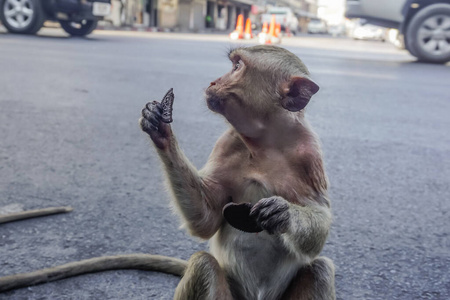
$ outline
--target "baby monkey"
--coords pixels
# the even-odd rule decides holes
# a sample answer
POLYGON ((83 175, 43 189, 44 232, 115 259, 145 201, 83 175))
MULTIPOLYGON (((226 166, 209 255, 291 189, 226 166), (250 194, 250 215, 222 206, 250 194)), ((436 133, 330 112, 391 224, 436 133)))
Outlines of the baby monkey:
POLYGON ((188 262, 163 256, 141 254, 96 258, 39 271, 0 278, 0 291, 86 273, 113 269, 134 268, 166 272, 183 276, 175 292, 175 299, 239 300, 244 299, 273 300, 277 299, 328 300, 335 299, 334 266, 330 259, 319 256, 328 235, 332 219, 327 192, 327 179, 324 169, 319 140, 304 117, 304 108, 319 88, 310 78, 308 69, 297 56, 282 48, 268 45, 234 49, 228 54, 232 64, 231 71, 212 82, 206 90, 206 101, 210 110, 223 116, 231 126, 218 140, 205 166, 199 171, 192 165, 180 149, 171 127, 173 94, 171 89, 160 103, 156 101, 148 103, 142 111, 140 126, 151 138, 164 166, 174 203, 190 233, 194 236, 210 240, 210 252, 196 252, 188 262))
POLYGON ((231 126, 218 140, 205 166, 199 171, 191 164, 180 149, 170 124, 162 119, 166 109, 157 102, 150 103, 142 110, 141 127, 151 138, 163 163, 174 201, 190 234, 210 241, 210 253, 202 252, 193 255, 176 290, 174 299, 335 299, 334 280, 334 266, 330 259, 318 256, 324 246, 331 223, 330 203, 327 194, 327 179, 324 169, 319 141, 304 117, 304 108, 319 88, 310 78, 308 70, 299 58, 285 49, 273 46, 257 46, 234 49, 228 54, 232 64, 231 71, 212 82, 206 90, 206 101, 209 109, 223 116, 231 126))

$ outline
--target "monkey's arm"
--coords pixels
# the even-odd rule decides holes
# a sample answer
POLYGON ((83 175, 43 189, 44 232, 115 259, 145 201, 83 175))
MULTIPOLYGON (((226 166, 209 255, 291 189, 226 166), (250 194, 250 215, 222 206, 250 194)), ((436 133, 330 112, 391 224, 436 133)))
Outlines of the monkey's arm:
POLYGON ((164 167, 170 187, 172 193, 177 207, 182 215, 191 234, 198 237, 206 239, 210 238, 219 228, 223 219, 221 212, 226 200, 225 194, 221 185, 206 171, 199 172, 186 157, 179 147, 174 135, 171 135, 168 149, 157 149, 159 155, 164 164, 164 167))
POLYGON ((304 178, 306 182, 312 190, 309 196, 303 199, 297 199, 297 201, 289 201, 289 222, 286 233, 282 235, 282 238, 288 248, 295 253, 301 254, 305 254, 312 258, 318 255, 323 248, 331 226, 332 218, 329 199, 326 197, 327 193, 328 183, 324 169, 320 151, 312 151, 304 152, 302 157, 297 158, 301 163, 298 169, 302 171, 298 174, 304 178))
POLYGON ((182 215, 189 230, 192 235, 207 239, 214 235, 222 223, 222 208, 225 204, 226 198, 220 184, 206 171, 201 174, 198 171, 190 162, 179 147, 177 140, 172 131, 171 126, 162 119, 163 113, 162 105, 155 101, 147 104, 142 111, 142 116, 140 123, 142 130, 148 134, 152 140, 164 165, 166 175, 174 200, 176 206, 182 215))
POLYGON ((290 251, 295 254, 308 257, 311 259, 318 255, 324 246, 329 230, 331 223, 331 213, 328 206, 308 201, 307 205, 303 206, 290 202, 283 198, 278 196, 271 197, 262 199, 255 204, 249 214, 256 219, 258 224, 265 230, 271 234, 278 234, 290 251))
POLYGON ((285 244, 293 253, 308 255, 311 259, 317 256, 321 251, 327 238, 331 224, 332 219, 330 209, 325 206, 317 204, 313 204, 305 206, 300 206, 289 202, 289 224, 286 233, 282 234, 281 237, 285 243, 285 244))

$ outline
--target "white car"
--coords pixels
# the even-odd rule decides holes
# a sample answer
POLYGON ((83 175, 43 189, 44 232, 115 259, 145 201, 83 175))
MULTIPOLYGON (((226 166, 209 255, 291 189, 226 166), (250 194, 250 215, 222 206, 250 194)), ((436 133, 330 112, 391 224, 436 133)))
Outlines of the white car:
POLYGON ((363 25, 359 25, 353 29, 352 36, 353 39, 360 40, 375 40, 382 41, 384 42, 386 38, 386 33, 384 28, 377 26, 369 24, 365 24, 363 25))
POLYGON ((324 34, 328 33, 328 30, 327 25, 325 21, 320 19, 316 19, 314 18, 309 21, 307 28, 308 29, 308 33, 313 34, 324 34))
POLYGON ((363 18, 372 24, 385 27, 398 29, 403 36, 405 47, 412 55, 423 61, 437 63, 445 63, 450 61, 450 0, 347 0, 346 15, 347 18, 363 18))
POLYGON ((346 34, 346 28, 344 24, 340 24, 338 25, 334 25, 328 26, 328 33, 332 35, 334 37, 338 37, 347 35, 346 34))

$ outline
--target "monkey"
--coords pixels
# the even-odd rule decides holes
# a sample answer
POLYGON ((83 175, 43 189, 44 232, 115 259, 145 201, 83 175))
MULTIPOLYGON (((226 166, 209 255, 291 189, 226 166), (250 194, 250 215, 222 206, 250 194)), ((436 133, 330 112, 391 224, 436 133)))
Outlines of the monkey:
MULTIPOLYGON (((163 109, 159 103, 150 103, 143 109, 140 123, 143 131, 149 135, 163 164, 175 205, 191 235, 210 241, 210 253, 203 252, 194 254, 190 259, 184 275, 176 290, 175 299, 335 299, 334 276, 334 265, 330 259, 318 256, 324 246, 331 224, 331 210, 327 192, 328 182, 324 167, 319 139, 305 119, 304 109, 319 87, 310 77, 308 69, 296 55, 280 47, 264 45, 230 50, 228 55, 232 65, 231 70, 223 76, 211 82, 205 93, 206 104, 211 111, 223 116, 230 125, 229 129, 219 138, 203 168, 198 171, 189 161, 180 148, 170 124, 161 120, 163 109), (227 208, 245 206, 249 215, 243 214, 259 233, 249 233, 232 227, 224 217, 227 208)), ((245 221, 241 221, 242 229, 246 228, 245 221)))
POLYGON ((205 92, 206 105, 213 112, 223 117, 230 126, 217 141, 205 165, 198 171, 181 150, 162 104, 156 101, 147 103, 142 111, 139 121, 142 130, 149 135, 160 158, 172 198, 172 203, 181 217, 184 226, 192 236, 209 241, 209 251, 195 252, 188 261, 153 255, 116 256, 92 259, 26 274, 14 275, 0 278, 0 291, 86 273, 119 268, 134 268, 164 272, 182 276, 173 299, 216 299, 221 300, 244 299, 276 299, 335 300, 334 265, 331 259, 319 255, 325 244, 332 222, 331 205, 328 195, 328 179, 325 172, 320 141, 305 118, 305 107, 320 88, 311 78, 308 69, 298 57, 284 48, 268 45, 231 49, 228 54, 232 67, 228 73, 210 83, 205 92))

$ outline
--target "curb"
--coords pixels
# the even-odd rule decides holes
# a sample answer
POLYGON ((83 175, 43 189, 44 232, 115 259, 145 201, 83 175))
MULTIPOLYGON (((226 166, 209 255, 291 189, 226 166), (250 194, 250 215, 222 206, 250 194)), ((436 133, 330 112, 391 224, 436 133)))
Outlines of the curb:
POLYGON ((149 27, 129 26, 118 27, 114 26, 108 26, 98 25, 96 29, 97 30, 119 31, 127 31, 146 32, 175 32, 172 30, 154 27, 149 27))

